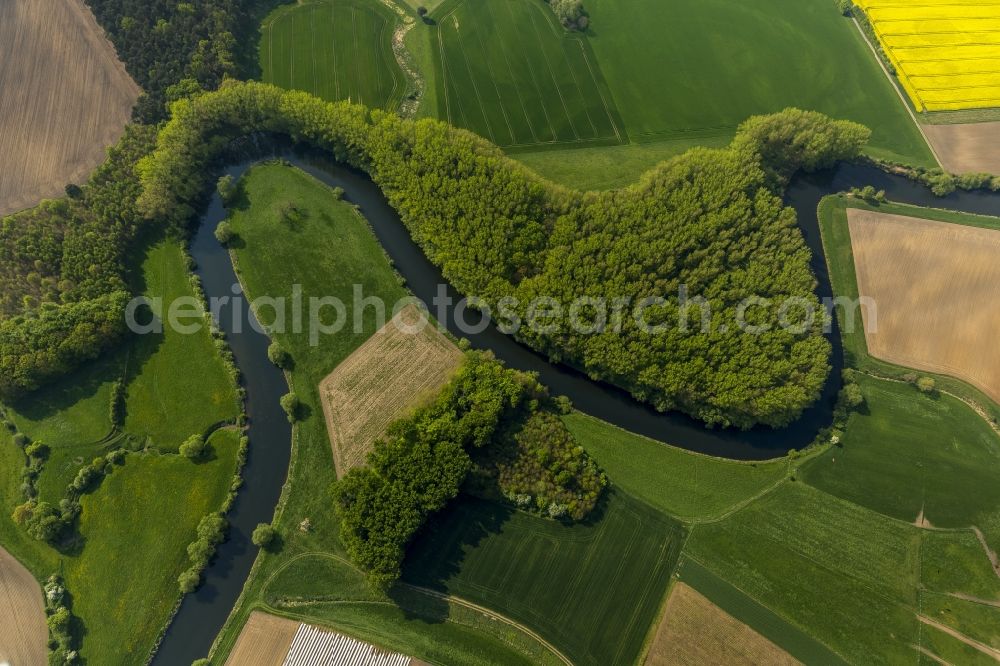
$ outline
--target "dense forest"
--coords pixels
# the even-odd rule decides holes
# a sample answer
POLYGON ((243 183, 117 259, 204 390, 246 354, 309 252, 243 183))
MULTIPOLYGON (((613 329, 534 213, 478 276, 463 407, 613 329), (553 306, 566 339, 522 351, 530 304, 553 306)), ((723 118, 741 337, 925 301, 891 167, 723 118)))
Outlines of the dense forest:
POLYGON ((210 184, 213 166, 230 139, 256 132, 276 132, 316 146, 369 173, 399 213, 417 243, 459 291, 493 305, 510 296, 518 300, 514 315, 524 321, 526 305, 538 296, 551 297, 564 308, 578 297, 625 298, 636 304, 648 298, 664 299, 646 312, 646 321, 665 326, 653 336, 630 317, 599 334, 575 333, 561 320, 546 331, 522 326, 518 338, 555 359, 575 364, 593 376, 619 385, 660 409, 679 409, 712 424, 743 427, 788 424, 818 397, 828 371, 829 344, 821 334, 822 316, 801 329, 777 327, 779 302, 788 299, 819 310, 807 248, 795 224, 794 212, 782 205, 780 194, 789 175, 856 157, 869 136, 865 127, 794 109, 745 122, 728 150, 696 149, 659 165, 635 186, 614 192, 581 194, 558 188, 504 156, 499 149, 471 133, 428 119, 413 121, 348 103, 326 103, 305 93, 284 91, 264 84, 230 82, 217 91, 177 102, 158 139, 156 151, 139 163, 143 191, 138 205, 147 216, 165 225, 187 225, 210 184), (751 324, 773 326, 762 334, 748 335, 739 327, 740 305, 747 297, 771 298, 775 303, 755 308, 751 324), (681 286, 704 302, 712 326, 701 329, 702 306, 686 309, 679 296, 681 286), (680 325, 685 313, 696 325, 680 325))

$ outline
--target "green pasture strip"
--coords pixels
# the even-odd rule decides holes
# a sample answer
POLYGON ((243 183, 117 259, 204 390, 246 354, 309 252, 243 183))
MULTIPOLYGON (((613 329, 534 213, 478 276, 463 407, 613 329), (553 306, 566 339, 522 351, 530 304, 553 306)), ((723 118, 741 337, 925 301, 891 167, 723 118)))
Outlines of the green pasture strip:
POLYGON ((841 500, 798 482, 789 482, 721 522, 693 527, 685 552, 720 577, 852 663, 897 663, 916 660, 914 649, 918 636, 917 615, 920 535, 917 528, 841 500))
MULTIPOLYGON (((142 282, 138 291, 151 298, 163 298, 163 331, 135 336, 128 362, 125 431, 147 438, 161 450, 175 450, 188 436, 204 433, 215 424, 235 419, 239 412, 235 388, 228 372, 217 352, 207 325, 203 324, 201 330, 191 334, 175 330, 166 322, 170 304, 179 298, 192 298, 195 294, 189 282, 187 258, 176 240, 163 240, 149 245, 142 260, 142 282)), ((182 323, 187 324, 198 320, 186 319, 182 323)))
POLYGON ((404 573, 404 580, 477 602, 533 628, 577 664, 631 663, 638 657, 647 634, 656 618, 685 537, 682 526, 613 487, 591 522, 568 525, 514 511, 488 502, 465 498, 445 510, 426 527, 411 550, 404 573))
MULTIPOLYGON (((858 299, 858 288, 852 247, 846 212, 848 208, 871 210, 986 228, 1000 228, 1000 222, 996 218, 897 204, 882 204, 876 210, 857 199, 829 195, 821 201, 818 208, 818 216, 823 243, 834 294, 839 297, 858 299)), ((855 323, 854 327, 844 327, 846 311, 838 304, 837 315, 841 322, 842 336, 846 365, 886 377, 900 378, 914 370, 881 361, 869 355, 859 311, 854 313, 855 323)), ((938 388, 971 401, 984 410, 991 419, 1000 420, 1000 406, 980 391, 960 380, 948 376, 922 372, 921 374, 934 377, 938 388)))
POLYGON ((682 556, 678 567, 679 579, 695 589, 722 610, 776 644, 798 660, 808 664, 847 664, 842 658, 814 638, 773 612, 706 568, 690 557, 682 556))
MULTIPOLYGON (((995 666, 996 660, 971 646, 935 627, 923 625, 921 631, 920 643, 923 648, 948 664, 960 664, 964 666, 995 666)), ((921 663, 938 665, 942 662, 933 660, 921 661, 921 663)))
POLYGON ((591 0, 585 4, 591 19, 588 37, 633 141, 677 138, 693 131, 729 132, 751 115, 775 112, 793 106, 859 122, 873 129, 870 154, 916 165, 936 166, 933 155, 900 99, 852 22, 841 16, 833 0, 763 0, 742 3, 729 0, 636 0, 625 7, 617 0, 591 0))
POLYGON ((512 148, 554 144, 579 146, 625 142, 626 135, 586 36, 565 32, 548 7, 537 0, 497 0, 490 2, 448 0, 434 12, 437 47, 435 58, 440 117, 473 131, 503 147, 512 148))
POLYGON ((348 100, 374 107, 396 109, 406 89, 405 78, 392 52, 391 40, 396 21, 395 14, 375 0, 311 0, 301 4, 279 7, 263 22, 261 34, 260 57, 264 81, 286 88, 306 91, 331 101, 348 100))
POLYGON ((697 522, 716 517, 773 486, 786 476, 787 462, 783 460, 754 463, 744 463, 697 454, 674 447, 631 433, 589 416, 576 412, 563 418, 571 433, 607 473, 611 481, 624 490, 669 515, 686 522, 697 522))
POLYGON ((980 643, 996 649, 1000 649, 1000 602, 994 605, 963 599, 941 594, 926 592, 921 595, 921 611, 924 616, 941 623, 980 643))

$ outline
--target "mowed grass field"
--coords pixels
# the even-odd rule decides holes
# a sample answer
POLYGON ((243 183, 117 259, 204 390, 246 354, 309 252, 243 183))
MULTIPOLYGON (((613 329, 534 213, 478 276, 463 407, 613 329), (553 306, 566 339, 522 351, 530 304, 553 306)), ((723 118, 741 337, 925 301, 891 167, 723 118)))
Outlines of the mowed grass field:
POLYGON ((592 19, 588 38, 632 141, 715 137, 729 134, 750 115, 774 112, 793 106, 863 123, 873 130, 869 151, 877 156, 920 165, 934 165, 933 156, 900 99, 852 22, 841 16, 832 0, 761 0, 737 3, 731 0, 633 0, 625 5, 619 0, 591 0, 585 4, 592 19))
POLYGON ((302 90, 331 101, 348 100, 370 106, 394 110, 401 100, 406 88, 405 78, 393 55, 391 41, 396 22, 394 13, 376 0, 309 0, 303 3, 279 7, 262 24, 259 52, 264 81, 289 89, 302 90))
POLYGON ((710 664, 747 665, 765 664, 789 666, 800 662, 746 625, 733 618, 685 583, 679 582, 674 585, 664 609, 664 614, 644 661, 644 666, 668 666, 710 664))
POLYGON ((462 353, 446 336, 413 305, 408 305, 324 379, 319 388, 338 475, 342 477, 351 469, 364 464, 376 441, 383 436, 388 426, 424 402, 434 399, 461 363, 462 353))
POLYGON ((82 0, 40 2, 36 0, 7 0, 0 4, 0 121, 0 216, 34 205, 43 198, 62 196, 65 184, 84 181, 92 169, 105 159, 105 148, 115 142, 121 134, 140 91, 117 60, 116 53, 82 0))
POLYGON ((592 523, 567 525, 508 510, 492 503, 465 498, 445 510, 423 532, 409 553, 403 579, 485 605, 533 628, 577 665, 631 663, 637 659, 656 616, 685 538, 682 526, 617 489, 611 489, 592 523))
POLYGON ((991 1, 971 0, 857 0, 856 4, 865 11, 885 51, 897 72, 897 77, 916 108, 921 111, 945 111, 1000 107, 1000 4, 991 1))
POLYGON ((433 12, 437 34, 437 77, 439 114, 448 122, 473 131, 499 145, 508 148, 562 144, 573 145, 620 144, 627 138, 587 39, 581 35, 565 31, 542 0, 448 0, 433 12))
POLYGON ((870 314, 865 330, 869 353, 877 358, 900 365, 955 376, 968 382, 988 395, 996 402, 1000 402, 1000 353, 993 334, 1000 326, 1000 219, 993 229, 935 221, 865 210, 849 209, 847 213, 859 293, 875 302, 877 314, 870 314))
POLYGON ((834 447, 805 466, 803 476, 807 482, 834 495, 907 522, 915 522, 920 513, 932 526, 950 528, 980 527, 994 551, 1000 551, 1000 438, 987 422, 959 400, 948 395, 926 396, 909 384, 859 375, 858 380, 866 399, 867 409, 851 416, 841 440, 842 447, 834 447))

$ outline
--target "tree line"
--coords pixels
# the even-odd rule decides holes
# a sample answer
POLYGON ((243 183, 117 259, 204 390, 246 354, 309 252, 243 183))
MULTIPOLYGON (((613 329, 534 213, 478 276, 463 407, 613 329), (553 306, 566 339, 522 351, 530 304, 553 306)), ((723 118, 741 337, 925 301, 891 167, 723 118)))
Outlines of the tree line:
POLYGON ((327 103, 306 94, 257 83, 231 83, 214 92, 178 101, 157 140, 157 150, 138 164, 143 187, 139 205, 146 216, 177 227, 188 224, 211 183, 210 173, 226 145, 235 138, 258 132, 280 133, 322 149, 371 175, 422 249, 458 290, 492 304, 511 296, 524 305, 542 295, 566 306, 580 296, 630 299, 665 298, 651 313, 652 320, 669 325, 661 334, 648 335, 628 316, 618 329, 595 334, 577 334, 564 322, 542 333, 523 326, 518 338, 552 358, 577 366, 593 377, 617 384, 661 410, 681 410, 714 425, 748 427, 761 423, 779 427, 793 421, 819 394, 828 373, 829 344, 821 334, 821 320, 802 330, 775 326, 760 335, 746 335, 737 324, 740 304, 749 296, 772 299, 777 304, 757 311, 759 319, 776 323, 778 302, 792 298, 818 310, 809 251, 781 194, 789 177, 798 170, 816 169, 858 156, 870 133, 862 126, 795 109, 747 120, 727 150, 694 149, 651 170, 634 186, 612 192, 578 193, 555 186, 503 155, 498 148, 473 134, 427 118, 415 121, 348 103, 327 103), (678 326, 686 310, 678 295, 681 286, 704 300, 712 321, 709 329, 678 326))

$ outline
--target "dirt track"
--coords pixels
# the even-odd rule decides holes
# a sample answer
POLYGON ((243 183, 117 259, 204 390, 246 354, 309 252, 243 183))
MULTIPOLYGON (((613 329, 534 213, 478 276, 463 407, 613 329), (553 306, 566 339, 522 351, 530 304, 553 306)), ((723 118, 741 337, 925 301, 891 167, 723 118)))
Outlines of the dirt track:
POLYGON ((47 663, 47 628, 41 587, 32 575, 15 559, 0 547, 0 663, 12 666, 30 666, 47 663))
POLYGON ((67 183, 81 183, 104 158, 106 148, 119 138, 140 90, 125 71, 90 11, 78 0, 0 0, 0 175, 0 215, 36 205, 41 199, 61 196, 67 183))
POLYGON ((906 367, 954 376, 976 386, 995 401, 1000 401, 1000 347, 996 343, 996 333, 1000 328, 1000 231, 851 209, 848 218, 860 294, 875 299, 878 314, 864 323, 869 352, 877 358, 906 367))
POLYGON ((982 172, 1000 175, 1000 122, 988 122, 986 123, 939 125, 922 125, 924 132, 933 145, 945 169, 950 172, 959 174, 973 172, 978 173, 982 172))

